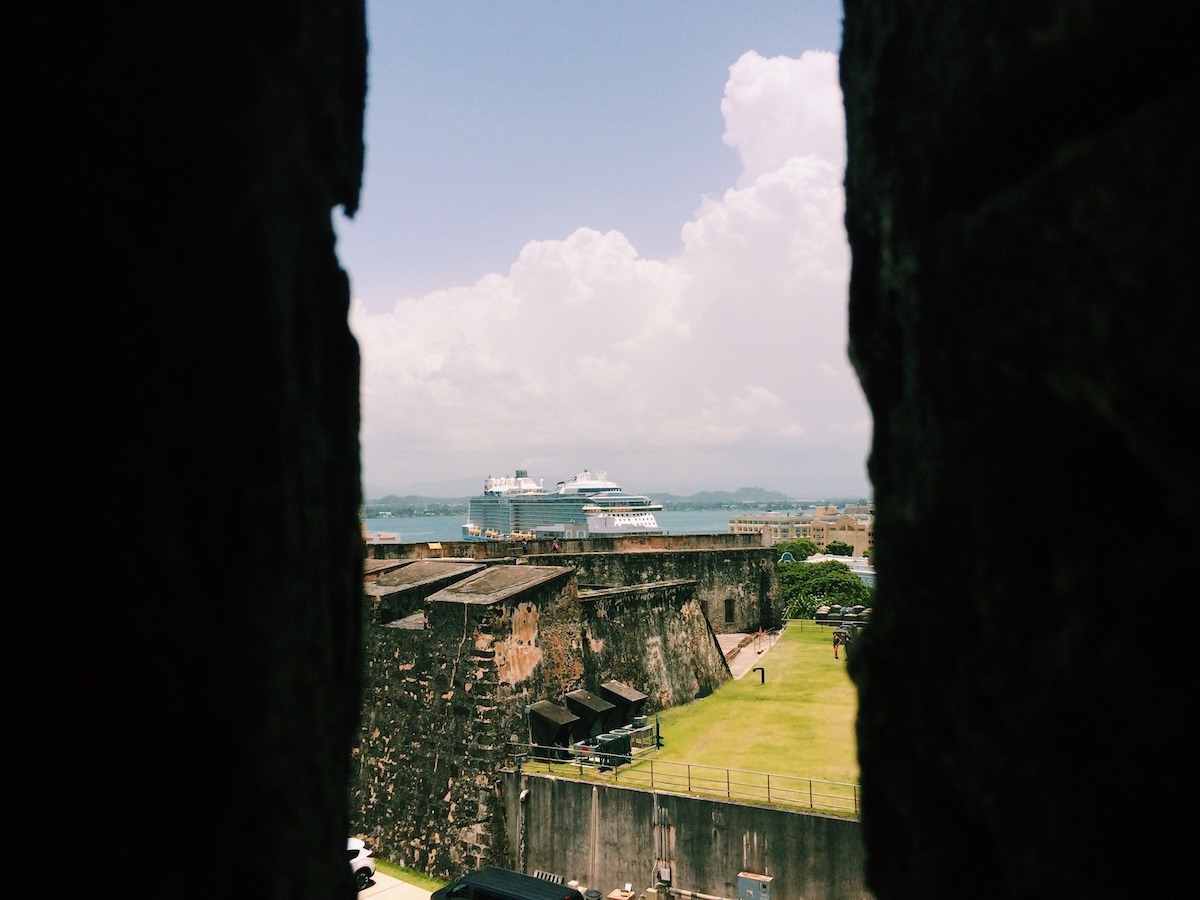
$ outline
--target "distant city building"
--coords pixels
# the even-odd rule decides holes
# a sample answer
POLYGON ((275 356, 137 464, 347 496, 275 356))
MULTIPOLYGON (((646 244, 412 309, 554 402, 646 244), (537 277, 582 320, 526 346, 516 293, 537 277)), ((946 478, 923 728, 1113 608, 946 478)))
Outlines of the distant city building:
POLYGON ((848 566, 855 575, 868 587, 875 587, 875 571, 867 558, 858 556, 848 557, 825 554, 815 554, 804 561, 810 563, 830 561, 836 561, 848 566))
POLYGON ((811 540, 821 552, 831 543, 842 542, 852 547, 852 556, 869 557, 873 549, 873 516, 865 514, 853 515, 839 512, 835 506, 818 506, 813 514, 775 513, 764 513, 737 515, 730 517, 729 530, 737 534, 759 534, 765 546, 773 546, 781 541, 811 540))

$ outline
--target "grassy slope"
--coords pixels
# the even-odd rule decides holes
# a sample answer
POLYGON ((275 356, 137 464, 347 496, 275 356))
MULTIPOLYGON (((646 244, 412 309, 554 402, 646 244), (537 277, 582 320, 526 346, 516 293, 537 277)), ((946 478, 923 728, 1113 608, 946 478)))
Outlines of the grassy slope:
MULTIPOLYGON (((664 746, 654 757, 659 759, 857 784, 859 776, 854 728, 857 705, 857 693, 845 670, 845 661, 833 659, 830 628, 817 626, 810 622, 794 621, 757 663, 766 673, 748 672, 742 679, 729 681, 710 696, 659 714, 664 746)), ((754 653, 752 645, 741 649, 741 653, 754 653)))
MULTIPOLYGON (((765 668, 765 680, 756 672, 748 672, 743 678, 726 682, 719 690, 705 698, 659 714, 664 746, 652 755, 657 760, 795 776, 835 782, 857 783, 859 778, 854 730, 858 694, 845 671, 845 661, 833 659, 830 628, 799 620, 792 622, 773 646, 755 662, 765 668)), ((379 861, 379 871, 432 890, 443 882, 379 861)), ((754 653, 753 645, 743 648, 741 653, 754 653)), ((564 767, 565 774, 574 774, 573 767, 564 767)))

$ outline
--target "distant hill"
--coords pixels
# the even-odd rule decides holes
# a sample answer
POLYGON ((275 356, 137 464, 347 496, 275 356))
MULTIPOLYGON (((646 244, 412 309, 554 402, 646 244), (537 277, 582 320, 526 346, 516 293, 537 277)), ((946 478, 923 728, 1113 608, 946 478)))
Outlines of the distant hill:
POLYGON ((665 505, 671 503, 709 504, 718 508, 725 505, 752 502, 764 502, 790 504, 795 502, 785 494, 756 487, 742 487, 733 492, 721 491, 700 492, 689 496, 685 496, 663 493, 650 493, 652 497, 665 505))
MULTIPOLYGON (((651 498, 662 503, 665 508, 743 508, 766 509, 772 508, 787 509, 817 505, 834 505, 840 507, 850 504, 869 504, 873 502, 870 498, 856 497, 792 498, 780 492, 767 490, 759 487, 742 487, 734 491, 710 491, 684 496, 667 493, 647 492, 651 498)), ((433 497, 421 495, 389 495, 364 501, 364 506, 375 510, 387 509, 399 514, 410 515, 414 514, 455 513, 466 510, 470 497, 433 497)))
POLYGON ((442 497, 432 497, 417 495, 409 495, 399 496, 390 494, 376 499, 365 500, 366 505, 379 506, 389 506, 418 507, 452 505, 467 505, 469 498, 465 497, 448 498, 442 497))

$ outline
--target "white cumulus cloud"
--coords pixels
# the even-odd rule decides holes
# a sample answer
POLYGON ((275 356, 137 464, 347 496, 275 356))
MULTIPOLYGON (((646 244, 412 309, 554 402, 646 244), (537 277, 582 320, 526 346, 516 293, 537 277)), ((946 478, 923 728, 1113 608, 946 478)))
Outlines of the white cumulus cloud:
POLYGON ((775 171, 795 157, 812 156, 823 159, 842 169, 845 161, 845 132, 841 90, 838 81, 838 57, 826 51, 806 51, 798 60, 786 57, 765 58, 752 51, 745 54, 731 67, 721 107, 726 123, 724 142, 738 150, 744 170, 740 184, 750 183, 762 175, 775 171))
POLYGON ((364 483, 396 492, 420 492, 429 485, 465 483, 473 493, 487 476, 524 468, 550 485, 584 468, 603 469, 632 490, 686 492, 759 486, 803 496, 805 492, 866 493, 865 461, 870 435, 869 413, 846 355, 849 254, 843 223, 844 131, 836 55, 810 51, 797 60, 745 54, 731 67, 721 106, 726 125, 724 140, 739 152, 744 171, 721 197, 701 198, 693 220, 681 224, 682 253, 664 261, 645 259, 621 232, 581 228, 556 240, 529 241, 507 271, 419 297, 400 299, 387 313, 372 313, 356 300, 349 320, 362 350, 364 483))

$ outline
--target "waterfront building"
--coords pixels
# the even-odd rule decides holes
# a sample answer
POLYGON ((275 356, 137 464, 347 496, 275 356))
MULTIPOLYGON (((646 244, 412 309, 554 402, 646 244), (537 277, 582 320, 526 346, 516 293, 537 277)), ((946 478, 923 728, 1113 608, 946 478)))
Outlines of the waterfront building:
POLYGON ((771 512, 739 515, 730 518, 729 530, 738 534, 759 534, 767 547, 783 541, 810 540, 822 551, 832 542, 843 542, 853 547, 853 556, 870 556, 873 549, 873 516, 841 514, 835 506, 819 506, 813 514, 775 513, 771 512))

